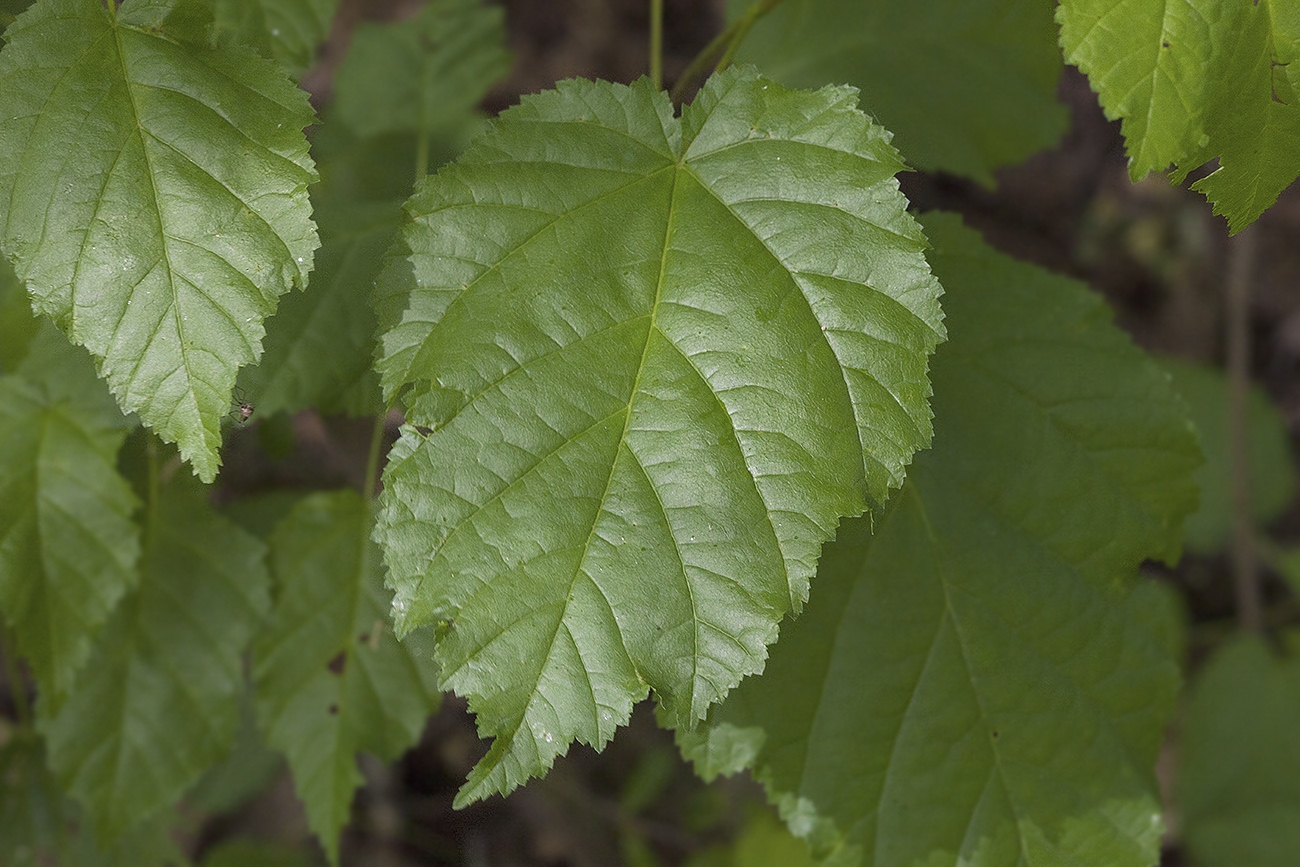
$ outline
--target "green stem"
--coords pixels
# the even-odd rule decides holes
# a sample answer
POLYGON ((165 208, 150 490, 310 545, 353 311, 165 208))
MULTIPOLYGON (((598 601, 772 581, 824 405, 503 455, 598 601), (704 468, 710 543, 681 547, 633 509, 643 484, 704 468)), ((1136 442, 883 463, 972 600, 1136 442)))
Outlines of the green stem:
POLYGON ((672 89, 670 96, 674 103, 680 103, 691 86, 696 82, 705 78, 710 67, 716 67, 716 72, 725 69, 731 62, 740 45, 755 23, 780 4, 783 0, 758 0, 751 5, 721 33, 707 44, 690 63, 672 89))
POLYGON ((651 0, 650 9, 650 46, 649 67, 651 81, 656 91, 662 89, 663 84, 662 77, 663 12, 663 0, 651 0))

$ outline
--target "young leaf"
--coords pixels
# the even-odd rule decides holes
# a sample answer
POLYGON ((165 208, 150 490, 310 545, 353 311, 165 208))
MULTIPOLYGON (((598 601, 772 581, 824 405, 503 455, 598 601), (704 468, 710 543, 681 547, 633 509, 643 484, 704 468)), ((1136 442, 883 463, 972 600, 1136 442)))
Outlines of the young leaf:
POLYGON ((1056 11, 1066 58, 1086 73, 1109 118, 1121 118, 1133 181, 1174 165, 1173 178, 1180 183, 1190 170, 1218 158, 1220 168, 1192 186, 1214 203, 1215 213, 1225 215, 1233 232, 1241 231, 1267 209, 1300 172, 1300 62, 1300 20, 1285 3, 1223 3, 1212 0, 1170 4, 1160 0, 1063 0, 1056 11))
POLYGON ((437 132, 459 123, 480 102, 490 86, 509 72, 511 57, 505 47, 504 10, 475 0, 432 0, 414 20, 385 23, 363 23, 357 29, 345 61, 339 69, 336 87, 336 108, 339 118, 364 137, 394 132, 437 132))
POLYGON ((274 310, 278 296, 305 282, 317 242, 306 187, 315 177, 302 129, 312 118, 305 98, 274 65, 240 48, 209 49, 178 44, 145 26, 157 17, 148 0, 127 0, 120 7, 95 0, 41 0, 10 27, 0 61, 0 242, 28 287, 37 311, 51 316, 72 340, 91 350, 120 405, 178 447, 204 481, 214 478, 219 464, 220 422, 227 413, 236 370, 259 355, 263 319, 274 310))
POLYGON ((1193 689, 1183 728, 1177 802, 1183 815, 1186 845, 1199 867, 1283 867, 1292 863, 1300 846, 1300 742, 1295 724, 1300 717, 1300 661, 1293 655, 1281 657, 1256 637, 1243 637, 1221 648, 1202 672, 1193 689))
POLYGON ((19 373, 0 378, 0 609, 21 653, 27 659, 44 695, 53 701, 70 688, 77 670, 86 659, 93 639, 120 598, 135 583, 140 534, 131 518, 138 501, 115 467, 116 455, 125 435, 125 422, 94 370, 90 358, 47 324, 46 331, 35 338, 19 373))
POLYGON ((1078 284, 996 254, 950 216, 924 221, 936 247, 934 270, 946 287, 945 306, 952 338, 934 358, 935 445, 918 457, 890 511, 874 528, 865 520, 846 522, 823 556, 808 610, 783 633, 763 677, 742 684, 701 731, 678 737, 708 773, 752 767, 794 831, 847 864, 899 867, 926 864, 1096 865, 1146 867, 1157 859, 1160 807, 1151 776, 1156 750, 1179 683, 1166 621, 1148 594, 1130 589, 1143 557, 1173 558, 1179 549, 1180 518, 1195 506, 1196 443, 1180 402, 1162 375, 1111 323, 1102 302, 1078 284))
POLYGON ((269 607, 263 543, 221 518, 196 498, 167 494, 149 510, 140 588, 123 600, 99 638, 91 662, 82 671, 72 694, 55 713, 42 705, 51 766, 66 789, 86 806, 100 840, 113 840, 153 812, 174 801, 206 769, 222 759, 233 742, 238 720, 237 696, 243 685, 241 655, 269 607))
POLYGON ((573 80, 524 101, 413 196, 405 239, 416 287, 401 322, 384 335, 380 370, 389 395, 407 385, 409 426, 390 456, 378 530, 389 566, 399 632, 435 620, 449 621, 437 644, 446 686, 468 696, 482 732, 497 739, 458 796, 458 803, 509 790, 544 770, 576 739, 601 747, 649 688, 678 724, 689 725, 746 675, 760 671, 782 615, 802 605, 821 546, 841 518, 884 500, 930 432, 926 360, 942 334, 937 285, 922 256, 923 239, 893 178, 901 166, 886 133, 857 110, 852 87, 792 92, 749 71, 729 70, 711 80, 678 121, 666 95, 643 80, 630 87, 573 80))
POLYGON ((271 624, 254 645, 258 716, 268 744, 286 754, 310 824, 333 863, 337 863, 339 833, 348 820, 353 794, 363 780, 356 766, 356 754, 363 749, 391 762, 416 742, 438 699, 435 666, 418 647, 400 645, 386 626, 390 597, 383 587, 378 552, 372 548, 370 504, 352 491, 342 491, 306 497, 276 529, 269 541, 278 596, 271 624))
MULTIPOLYGON (((944 170, 991 184, 994 170, 1056 144, 1067 127, 1068 117, 1055 95, 1062 67, 1050 5, 1034 0, 1002 0, 996 3, 973 3, 968 0, 913 0, 905 3, 856 0, 787 0, 758 22, 742 44, 738 57, 761 66, 765 73, 791 87, 814 87, 829 81, 849 83, 862 89, 864 103, 897 137, 895 143, 908 163, 929 171, 944 170)), ((730 0, 729 17, 741 15, 754 0, 730 0)))

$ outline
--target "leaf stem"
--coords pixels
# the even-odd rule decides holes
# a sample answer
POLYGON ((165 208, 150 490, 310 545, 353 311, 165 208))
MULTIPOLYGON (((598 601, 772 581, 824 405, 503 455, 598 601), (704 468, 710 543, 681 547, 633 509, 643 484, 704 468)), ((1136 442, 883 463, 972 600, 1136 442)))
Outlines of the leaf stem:
POLYGON ((657 91, 663 88, 662 71, 663 15, 663 0, 651 0, 650 7, 649 73, 654 89, 657 91))
POLYGON ((1233 513, 1232 568, 1238 621, 1243 629, 1258 632, 1263 624, 1261 589, 1252 513, 1248 403, 1250 380, 1249 366, 1251 351, 1250 327, 1251 287, 1258 246, 1255 231, 1247 229, 1231 240, 1228 253, 1226 297, 1226 332, 1228 379, 1228 441, 1233 513))
POLYGON ((669 96, 675 104, 681 102, 692 85, 705 77, 708 69, 716 64, 716 71, 720 71, 730 64, 741 43, 756 22, 782 2, 782 0, 756 0, 734 21, 704 47, 692 60, 675 84, 669 96))

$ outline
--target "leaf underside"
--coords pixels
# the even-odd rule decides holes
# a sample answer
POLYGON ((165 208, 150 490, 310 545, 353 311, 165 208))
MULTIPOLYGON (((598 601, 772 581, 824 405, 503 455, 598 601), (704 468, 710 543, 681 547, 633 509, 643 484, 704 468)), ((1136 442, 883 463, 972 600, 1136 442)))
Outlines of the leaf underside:
POLYGON ((1109 118, 1120 118, 1130 160, 1130 176, 1135 182, 1153 171, 1170 171, 1174 180, 1181 183, 1190 171, 1216 158, 1220 167, 1192 186, 1214 203, 1214 212, 1225 216, 1233 233, 1246 227, 1268 208, 1300 172, 1300 46, 1300 19, 1287 3, 1222 3, 1212 0, 1169 3, 1162 0, 1063 0, 1057 10, 1065 58, 1086 73, 1109 118))
POLYGON ((685 750, 707 774, 752 768, 795 831, 839 864, 905 867, 922 864, 1146 867, 1158 859, 1160 805, 1151 770, 1177 690, 1178 674, 1160 607, 1134 577, 1142 558, 1176 556, 1182 518, 1195 504, 1196 442, 1180 402, 1161 373, 1112 325, 1101 301, 1079 285, 994 253, 952 216, 924 220, 935 245, 934 272, 943 282, 950 339, 933 361, 935 444, 918 457, 889 513, 872 529, 864 519, 845 523, 823 557, 807 611, 784 633, 763 677, 743 683, 700 731, 678 735, 685 750))
POLYGON ((302 129, 313 117, 305 97, 275 65, 244 49, 181 45, 150 28, 155 11, 147 0, 127 0, 119 8, 93 0, 41 0, 11 25, 0 61, 0 243, 26 284, 38 311, 51 317, 72 341, 90 349, 119 404, 180 449, 202 479, 210 482, 219 467, 220 421, 228 412, 236 370, 259 356, 264 318, 273 312, 279 295, 305 283, 317 243, 306 188, 316 178, 302 129))
POLYGON ((389 566, 398 631, 441 620, 437 654, 446 686, 468 696, 482 732, 496 740, 458 797, 458 803, 508 790, 544 770, 576 739, 601 747, 649 689, 678 724, 689 725, 746 675, 760 671, 782 615, 801 606, 821 547, 842 517, 884 501, 914 452, 929 440, 927 357, 943 334, 937 287, 922 256, 924 241, 893 178, 901 165, 884 132, 856 109, 851 87, 794 92, 744 70, 712 78, 680 119, 644 79, 631 87, 569 80, 509 111, 455 163, 428 181, 410 203, 407 312, 382 338, 381 372, 387 393, 403 392, 412 424, 390 455, 377 531, 389 566))

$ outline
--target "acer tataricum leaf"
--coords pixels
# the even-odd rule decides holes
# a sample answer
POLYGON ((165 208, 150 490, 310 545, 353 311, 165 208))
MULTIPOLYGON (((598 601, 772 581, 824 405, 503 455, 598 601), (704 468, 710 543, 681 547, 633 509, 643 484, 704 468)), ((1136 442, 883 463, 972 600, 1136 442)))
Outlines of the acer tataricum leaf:
POLYGON ((893 176, 902 167, 886 132, 858 110, 853 88, 795 91, 734 68, 710 80, 678 120, 666 95, 642 80, 631 86, 568 80, 508 111, 456 162, 428 180, 409 203, 409 305, 400 322, 383 336, 380 369, 386 392, 405 394, 409 419, 386 470, 378 537, 385 550, 399 631, 442 620, 436 653, 447 687, 467 696, 483 733, 496 739, 458 797, 458 803, 509 790, 546 769, 575 739, 601 747, 649 689, 677 724, 691 725, 745 676, 760 671, 782 615, 802 607, 821 547, 841 519, 882 502, 931 433, 927 358, 942 335, 939 289, 921 253, 925 243, 893 176))
POLYGON ((9 27, 0 60, 0 244, 27 286, 36 308, 92 353, 120 405, 179 448, 203 480, 212 480, 219 466, 220 422, 228 412, 236 370, 259 356, 264 318, 274 311, 279 295, 305 283, 317 243, 306 188, 316 177, 302 130, 313 118, 305 97, 274 64, 245 49, 181 45, 154 31, 159 8, 145 0, 126 0, 120 7, 95 0, 41 0, 9 27))
POLYGON ((1180 548, 1180 519, 1194 508, 1199 451, 1184 407, 1162 373, 1112 323, 1102 300, 1078 284, 995 253, 950 215, 923 220, 935 244, 934 271, 943 282, 950 340, 933 359, 935 437, 874 529, 864 520, 846 521, 823 556, 807 609, 783 634, 763 676, 743 683, 699 730, 678 737, 705 774, 752 768, 793 829, 839 866, 908 867, 925 864, 1145 867, 1158 861, 1161 807, 1152 771, 1179 684, 1170 620, 1154 589, 1134 582, 1144 557, 1173 558, 1180 548))
POLYGON ((1162 0, 1063 0, 1056 10, 1065 57, 1086 73, 1108 117, 1121 119, 1134 182, 1151 172, 1172 169, 1172 179, 1181 183, 1189 171, 1217 158, 1219 168, 1193 185, 1213 203, 1215 213, 1225 215, 1232 233, 1245 228, 1270 206, 1300 172, 1300 17, 1289 2, 1224 3, 1217 0, 1188 0, 1171 4, 1162 0))

